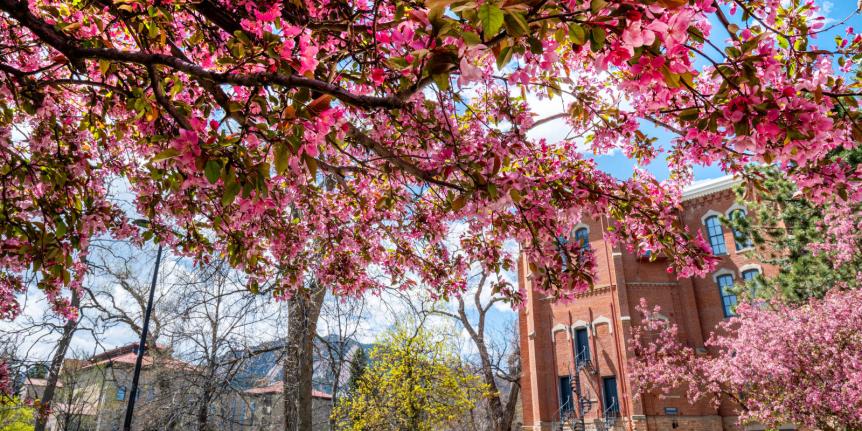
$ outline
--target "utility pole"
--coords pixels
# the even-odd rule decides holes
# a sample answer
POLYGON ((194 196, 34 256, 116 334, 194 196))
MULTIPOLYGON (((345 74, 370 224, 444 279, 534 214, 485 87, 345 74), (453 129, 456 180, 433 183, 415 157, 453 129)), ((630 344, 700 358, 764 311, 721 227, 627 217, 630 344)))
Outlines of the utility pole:
POLYGON ((131 431, 134 408, 137 397, 138 386, 143 357, 145 353, 146 345, 146 341, 153 302, 162 252, 162 245, 160 244, 158 248, 152 279, 148 302, 146 307, 142 329, 133 375, 130 394, 125 415, 123 431, 131 431))

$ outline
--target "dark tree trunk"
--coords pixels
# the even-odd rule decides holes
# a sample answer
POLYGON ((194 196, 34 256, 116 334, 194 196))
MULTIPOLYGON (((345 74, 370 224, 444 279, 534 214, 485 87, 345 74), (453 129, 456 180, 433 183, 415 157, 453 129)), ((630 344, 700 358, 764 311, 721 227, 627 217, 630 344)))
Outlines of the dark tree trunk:
POLYGON ((313 353, 313 343, 316 332, 316 327, 325 294, 325 289, 313 282, 308 290, 296 293, 288 302, 288 332, 283 365, 284 373, 284 392, 283 392, 285 431, 304 431, 312 429, 313 416, 312 401, 313 353))
MULTIPOLYGON (((46 384, 40 403, 43 407, 35 419, 35 431, 45 431, 49 412, 55 393, 60 374, 70 343, 78 324, 78 320, 69 320, 64 324, 62 335, 57 345, 57 349, 54 353, 48 372, 46 384)), ((80 307, 80 297, 77 291, 72 291, 71 305, 74 307, 80 307)))
POLYGON ((196 427, 197 431, 209 431, 209 423, 208 410, 209 404, 206 400, 210 398, 209 394, 204 393, 201 400, 198 403, 198 410, 196 414, 196 427))

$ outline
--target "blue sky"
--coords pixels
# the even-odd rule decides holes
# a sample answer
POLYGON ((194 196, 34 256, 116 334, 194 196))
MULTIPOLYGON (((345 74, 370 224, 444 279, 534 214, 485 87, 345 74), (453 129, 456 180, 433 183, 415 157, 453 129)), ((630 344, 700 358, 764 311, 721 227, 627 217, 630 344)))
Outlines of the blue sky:
MULTIPOLYGON (((848 25, 854 27, 857 31, 862 30, 862 18, 857 14, 853 15, 857 5, 857 0, 845 0, 823 1, 819 0, 815 2, 820 6, 821 12, 826 18, 826 27, 840 23, 849 16, 853 16, 844 24, 838 25, 834 28, 818 35, 816 44, 823 48, 831 49, 835 47, 835 35, 843 35, 848 25)), ((627 158, 624 154, 618 151, 612 154, 596 156, 595 159, 601 169, 619 178, 627 178, 631 176, 636 165, 635 161, 627 158)), ((660 145, 668 145, 674 137, 672 133, 646 122, 642 122, 641 130, 648 135, 657 137, 660 145)), ((667 179, 670 173, 664 155, 659 155, 653 162, 646 166, 647 170, 660 180, 667 179)), ((714 178, 725 175, 719 166, 712 166, 694 165, 695 180, 714 178)), ((727 39, 728 35, 719 22, 713 20, 713 31, 711 40, 717 44, 727 39)), ((744 27, 738 20, 739 12, 734 16, 728 18, 744 27)), ((699 59, 699 66, 704 66, 704 59, 699 59)), ((725 13, 728 8, 724 7, 725 13)))

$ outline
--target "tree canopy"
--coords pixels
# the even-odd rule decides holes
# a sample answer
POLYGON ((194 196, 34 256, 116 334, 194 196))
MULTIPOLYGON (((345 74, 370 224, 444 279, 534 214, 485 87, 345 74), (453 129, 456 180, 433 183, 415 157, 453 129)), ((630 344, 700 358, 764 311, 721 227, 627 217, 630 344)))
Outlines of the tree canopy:
POLYGON ((771 304, 741 303, 737 310, 739 316, 723 321, 707 341, 708 352, 699 352, 679 339, 677 326, 657 317, 658 308, 650 310, 642 302, 640 310, 645 319, 635 330, 632 345, 639 359, 631 363, 633 381, 641 392, 655 391, 666 393, 676 388, 685 388, 690 402, 705 399, 719 405, 723 399, 732 400, 739 409, 741 423, 757 423, 775 427, 790 423, 827 431, 860 429, 862 425, 862 369, 858 365, 862 359, 862 289, 842 291, 835 289, 820 299, 813 298, 801 306, 789 306, 774 300, 771 304))
MULTIPOLYGON (((811 44, 826 23, 809 1, 617 0, 398 0, 256 1, 234 0, 0 0, 0 266, 0 315, 9 319, 21 311, 14 294, 35 280, 60 313, 76 316, 64 291, 80 287, 90 240, 103 235, 166 243, 177 253, 205 261, 216 254, 250 275, 252 291, 264 280, 275 280, 277 295, 288 296, 301 289, 304 275, 311 274, 337 294, 355 294, 385 286, 408 287, 421 282, 443 297, 463 289, 468 260, 497 266, 507 241, 518 241, 539 286, 555 298, 568 298, 591 285, 595 257, 577 242, 562 240, 583 216, 605 218, 609 239, 665 255, 679 277, 706 273, 714 264, 699 233, 687 232, 676 214, 681 188, 691 180, 691 164, 720 164, 729 172, 740 172, 748 162, 775 163, 815 202, 841 208, 862 199, 856 168, 828 155, 833 149, 854 147, 862 136, 857 105, 860 37, 849 28, 833 48, 811 44), (673 171, 670 180, 660 183, 644 171, 619 181, 582 154, 583 146, 598 154, 619 149, 643 165, 664 152, 673 171), (577 138, 551 142, 528 134, 532 127, 563 119, 577 138), (558 114, 540 118, 533 100, 565 96, 567 103, 558 114), (444 243, 458 223, 471 227, 458 236, 466 255, 449 253, 444 243), (677 136, 662 145, 641 129, 649 122, 677 136)), ((499 293, 517 302, 522 292, 510 287, 499 293)))
POLYGON ((368 366, 356 380, 356 387, 337 404, 332 414, 340 430, 409 430, 426 431, 446 429, 469 412, 485 394, 487 388, 480 377, 462 366, 458 357, 440 340, 427 330, 422 328, 413 329, 402 325, 385 334, 370 352, 368 366))

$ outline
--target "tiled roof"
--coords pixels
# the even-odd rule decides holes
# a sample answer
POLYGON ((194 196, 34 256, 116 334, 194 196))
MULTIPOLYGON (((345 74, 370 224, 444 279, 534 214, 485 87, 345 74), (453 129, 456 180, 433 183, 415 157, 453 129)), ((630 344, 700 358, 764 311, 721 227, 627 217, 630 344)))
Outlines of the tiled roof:
MULTIPOLYGON (((47 386, 47 381, 46 379, 36 378, 29 378, 28 376, 27 380, 27 384, 32 385, 30 386, 40 387, 47 386)), ((57 387, 61 387, 63 386, 62 382, 58 381, 56 384, 57 387)))
MULTIPOLYGON (((134 366, 138 354, 130 352, 116 356, 107 358, 99 361, 93 362, 84 367, 84 369, 99 365, 122 366, 134 366)), ((158 365, 165 367, 178 369, 181 368, 190 368, 192 366, 186 362, 170 358, 165 358, 158 361, 158 365)), ((147 367, 153 365, 153 357, 146 353, 142 359, 142 367, 147 367)))
MULTIPOLYGON (((245 391, 246 394, 253 395, 278 394, 283 392, 284 384, 283 382, 277 382, 271 385, 263 387, 258 387, 250 389, 245 391)), ((320 399, 332 399, 332 395, 316 390, 312 390, 312 397, 320 399)))

